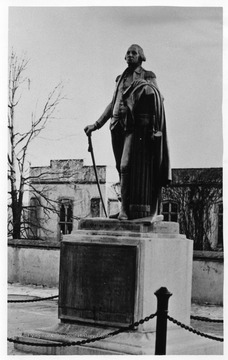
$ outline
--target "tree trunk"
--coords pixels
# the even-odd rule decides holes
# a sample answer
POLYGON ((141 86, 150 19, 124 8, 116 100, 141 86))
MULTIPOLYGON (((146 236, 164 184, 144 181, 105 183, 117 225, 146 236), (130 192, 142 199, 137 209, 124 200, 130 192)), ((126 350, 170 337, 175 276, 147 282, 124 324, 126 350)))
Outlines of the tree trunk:
POLYGON ((17 195, 14 190, 12 196, 12 204, 13 228, 13 239, 20 239, 21 237, 21 220, 22 206, 19 205, 17 198, 17 195))

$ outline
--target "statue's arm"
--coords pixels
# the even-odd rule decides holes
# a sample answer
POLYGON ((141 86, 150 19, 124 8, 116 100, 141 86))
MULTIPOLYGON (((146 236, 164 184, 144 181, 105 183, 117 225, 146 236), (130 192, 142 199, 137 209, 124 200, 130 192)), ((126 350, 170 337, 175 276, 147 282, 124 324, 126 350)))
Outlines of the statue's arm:
POLYGON ((101 128, 108 120, 112 115, 112 101, 106 108, 103 113, 95 123, 91 125, 86 126, 84 129, 85 132, 87 136, 90 136, 92 132, 101 128))
MULTIPOLYGON (((114 95, 113 94, 113 98, 109 105, 107 106, 102 114, 99 118, 94 124, 86 126, 84 129, 85 132, 87 136, 90 136, 92 132, 101 128, 112 116, 113 103, 114 99, 114 95)), ((116 85, 117 87, 117 82, 120 76, 119 75, 116 79, 116 85)))
POLYGON ((100 128, 111 118, 112 114, 112 101, 105 109, 103 113, 95 123, 98 130, 100 128))

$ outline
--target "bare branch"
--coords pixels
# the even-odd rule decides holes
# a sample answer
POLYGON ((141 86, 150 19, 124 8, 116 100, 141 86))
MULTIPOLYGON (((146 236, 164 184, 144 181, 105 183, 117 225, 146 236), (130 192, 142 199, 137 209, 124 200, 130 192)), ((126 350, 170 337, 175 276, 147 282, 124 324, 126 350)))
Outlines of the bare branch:
MULTIPOLYGON (((22 84, 28 82, 28 89, 30 89, 30 79, 24 75, 29 61, 25 58, 19 59, 13 50, 9 60, 8 98, 8 120, 9 140, 10 150, 8 156, 8 177, 10 184, 10 188, 9 192, 10 198, 9 208, 12 210, 9 216, 9 232, 14 238, 18 238, 28 235, 28 230, 32 225, 27 215, 28 209, 23 203, 23 196, 26 190, 24 186, 28 185, 30 190, 37 194, 37 198, 43 199, 40 203, 46 216, 52 211, 57 211, 57 206, 56 202, 48 198, 45 192, 39 191, 32 186, 30 181, 32 177, 27 175, 26 159, 28 147, 33 139, 38 136, 45 127, 47 122, 53 115, 57 107, 64 98, 62 94, 63 87, 62 83, 57 84, 49 94, 39 117, 35 118, 33 112, 31 116, 31 125, 29 129, 23 133, 15 132, 15 109, 18 105, 22 96, 22 84)), ((45 176, 41 174, 40 177, 45 176)))

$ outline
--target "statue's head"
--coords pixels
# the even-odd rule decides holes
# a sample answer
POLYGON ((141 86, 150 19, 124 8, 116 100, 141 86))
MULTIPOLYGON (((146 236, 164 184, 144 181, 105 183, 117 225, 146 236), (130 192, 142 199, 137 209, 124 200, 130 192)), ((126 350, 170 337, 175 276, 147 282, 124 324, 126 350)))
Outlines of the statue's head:
POLYGON ((128 65, 133 64, 139 63, 140 64, 143 62, 141 61, 146 61, 146 58, 144 54, 143 50, 140 46, 136 44, 132 44, 128 49, 126 54, 125 57, 126 62, 127 60, 128 65))

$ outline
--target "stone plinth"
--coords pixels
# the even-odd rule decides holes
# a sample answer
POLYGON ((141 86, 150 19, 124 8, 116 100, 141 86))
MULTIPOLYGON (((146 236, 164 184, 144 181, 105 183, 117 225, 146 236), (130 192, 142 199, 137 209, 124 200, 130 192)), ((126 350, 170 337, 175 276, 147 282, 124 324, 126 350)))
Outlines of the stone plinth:
MULTIPOLYGON (((80 229, 73 234, 64 236, 61 246, 59 318, 63 321, 79 321, 89 323, 112 326, 126 326, 156 312, 157 301, 154 292, 161 287, 166 287, 173 295, 170 300, 169 310, 173 317, 186 324, 190 322, 192 266, 192 252, 193 242, 184 236, 179 234, 179 228, 177 223, 165 222, 138 222, 101 219, 87 219, 80 222, 80 229)), ((155 331, 156 321, 143 323, 137 331, 155 331)))
MULTIPOLYGON (((136 220, 129 221, 121 221, 113 219, 93 218, 84 219, 80 220, 78 227, 79 230, 83 230, 100 231, 110 231, 110 234, 118 235, 119 234, 127 234, 128 231, 130 235, 135 236, 134 232, 139 236, 145 233, 158 233, 165 234, 163 233, 178 234, 179 236, 179 224, 175 222, 167 222, 161 221, 163 218, 163 216, 157 216, 158 221, 154 220, 154 221, 140 219, 136 220)), ((75 234, 76 235, 80 234, 77 229, 71 236, 75 234)), ((64 239, 68 238, 67 234, 64 239)))

